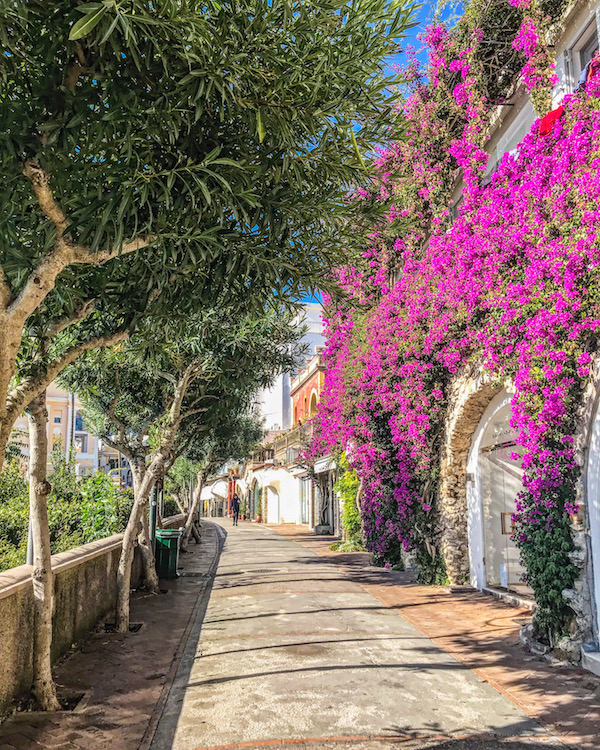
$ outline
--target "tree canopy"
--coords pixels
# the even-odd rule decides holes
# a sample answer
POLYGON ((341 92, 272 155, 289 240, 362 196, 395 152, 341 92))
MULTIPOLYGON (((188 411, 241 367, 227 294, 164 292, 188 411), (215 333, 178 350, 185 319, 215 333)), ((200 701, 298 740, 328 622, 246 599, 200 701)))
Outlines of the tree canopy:
POLYGON ((80 3, 70 0, 52 3, 0 1, 0 87, 0 165, 3 175, 0 197, 0 457, 16 412, 79 352, 122 339, 158 296, 162 306, 205 304, 193 290, 228 289, 260 308, 267 296, 298 295, 326 279, 328 270, 348 256, 342 249, 351 205, 344 197, 349 189, 369 179, 361 156, 387 137, 391 112, 384 61, 411 20, 410 0, 383 0, 298 2, 294 0, 199 3, 195 0, 139 0, 80 3), (26 393, 11 393, 11 379, 30 379, 34 370, 38 380, 26 393), (94 321, 111 321, 99 331, 89 331, 84 320, 94 311, 94 321), (58 332, 69 334, 58 358, 53 341, 58 332))

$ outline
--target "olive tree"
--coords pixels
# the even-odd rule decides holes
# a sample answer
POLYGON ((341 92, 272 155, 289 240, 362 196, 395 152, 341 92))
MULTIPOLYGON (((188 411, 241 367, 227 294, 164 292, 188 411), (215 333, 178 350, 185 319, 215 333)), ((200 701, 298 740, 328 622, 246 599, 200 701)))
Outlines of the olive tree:
MULTIPOLYGON (((43 314, 49 340, 92 312, 98 289, 85 269, 131 258, 128 271, 142 284, 158 282, 180 265, 205 268, 217 259, 221 280, 259 276, 276 291, 312 285, 332 265, 343 260, 343 231, 351 206, 344 198, 349 188, 368 179, 361 155, 389 136, 390 111, 384 58, 396 50, 397 40, 410 21, 409 0, 308 0, 243 0, 237 3, 190 0, 105 0, 88 3, 66 0, 49 3, 0 1, 0 38, 4 52, 0 57, 0 299, 0 462, 20 402, 11 397, 11 384, 19 372, 22 342, 32 315, 43 314), (50 297, 61 299, 59 313, 50 297)), ((27 393, 35 399, 63 365, 82 351, 80 342, 52 363, 27 393)), ((83 350, 111 341, 89 339, 83 350)))
POLYGON ((152 487, 176 459, 192 444, 199 432, 208 431, 225 403, 235 397, 241 410, 257 390, 270 384, 278 373, 296 363, 303 346, 298 343, 302 330, 290 324, 291 318, 281 312, 231 319, 227 310, 220 308, 199 314, 187 322, 184 333, 174 339, 167 325, 160 333, 153 328, 136 335, 128 344, 87 354, 65 370, 59 381, 78 392, 85 406, 86 419, 93 432, 128 458, 132 468, 134 484, 134 503, 124 536, 118 572, 117 591, 116 624, 118 632, 127 632, 129 621, 129 593, 134 544, 139 535, 145 565, 146 585, 157 590, 151 550, 148 543, 144 512, 152 487))
MULTIPOLYGON (((51 380, 82 353, 126 339, 136 323, 118 306, 108 313, 109 324, 95 332, 86 326, 89 315, 98 321, 99 297, 115 283, 122 300, 130 301, 126 282, 115 282, 116 267, 126 262, 128 277, 149 300, 168 289, 173 272, 201 274, 212 268, 217 286, 239 280, 253 299, 253 282, 277 295, 316 284, 330 267, 343 259, 344 230, 351 207, 344 199, 347 190, 368 179, 361 155, 386 138, 391 114, 383 63, 411 18, 407 0, 283 2, 200 3, 195 0, 137 0, 82 3, 72 0, 43 3, 0 0, 0 87, 0 164, 3 176, 0 186, 0 465, 15 417, 30 403, 32 444, 42 450, 43 394, 51 380)), ((32 459, 32 505, 39 517, 40 546, 33 576, 51 591, 51 574, 42 523, 48 486, 42 461, 32 459)), ((56 708, 56 699, 42 678, 35 691, 42 708, 56 708)))

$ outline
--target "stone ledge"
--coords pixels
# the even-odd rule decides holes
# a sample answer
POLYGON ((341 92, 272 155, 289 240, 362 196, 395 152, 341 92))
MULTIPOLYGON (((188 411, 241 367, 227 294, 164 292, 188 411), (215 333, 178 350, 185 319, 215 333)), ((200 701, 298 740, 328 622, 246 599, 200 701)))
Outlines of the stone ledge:
MULTIPOLYGON (((56 554, 52 556, 52 570, 55 575, 102 555, 108 554, 120 547, 123 537, 122 533, 99 540, 56 554)), ((0 573, 0 599, 8 597, 31 586, 32 566, 22 565, 0 573)), ((170 528, 185 523, 185 514, 179 514, 163 520, 163 527, 170 528)))
POLYGON ((492 596, 513 606, 528 609, 533 612, 535 609, 536 605, 534 600, 530 598, 521 596, 515 593, 507 591, 503 589, 492 587, 484 587, 480 590, 486 594, 492 596))
POLYGON ((589 651, 582 646, 581 653, 581 666, 585 669, 600 677, 600 652, 596 651, 589 651))

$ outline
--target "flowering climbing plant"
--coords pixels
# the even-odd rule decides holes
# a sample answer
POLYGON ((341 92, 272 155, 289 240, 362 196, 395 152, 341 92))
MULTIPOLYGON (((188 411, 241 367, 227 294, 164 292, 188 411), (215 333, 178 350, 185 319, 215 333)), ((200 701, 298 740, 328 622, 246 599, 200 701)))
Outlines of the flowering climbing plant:
MULTIPOLYGON (((373 168, 373 192, 357 198, 386 202, 387 218, 365 233, 364 264, 338 270, 342 296, 326 299, 326 380, 307 459, 342 450, 363 482, 362 517, 366 545, 380 562, 394 564, 404 552, 416 555, 423 581, 444 582, 446 575, 440 532, 439 486, 441 441, 451 382, 460 371, 477 363, 499 382, 513 382, 512 425, 518 431, 524 482, 514 510, 515 537, 537 604, 537 631, 552 642, 568 627, 573 615, 562 593, 573 585, 578 572, 572 561, 571 515, 577 513, 575 486, 580 471, 573 450, 577 409, 590 368, 600 326, 600 222, 600 80, 592 77, 584 91, 564 98, 564 110, 544 136, 538 119, 515 153, 505 154, 489 181, 481 180, 487 161, 484 149, 491 104, 487 99, 481 52, 486 40, 471 15, 463 47, 443 24, 432 25, 423 36, 430 62, 426 77, 419 70, 414 56, 409 60, 407 96, 399 116, 404 122, 403 137, 379 152, 373 168), (465 187, 459 209, 452 209, 451 198, 461 172, 465 187)), ((531 4, 520 0, 513 45, 524 53, 519 65, 529 91, 548 91, 554 74, 530 34, 531 4)))

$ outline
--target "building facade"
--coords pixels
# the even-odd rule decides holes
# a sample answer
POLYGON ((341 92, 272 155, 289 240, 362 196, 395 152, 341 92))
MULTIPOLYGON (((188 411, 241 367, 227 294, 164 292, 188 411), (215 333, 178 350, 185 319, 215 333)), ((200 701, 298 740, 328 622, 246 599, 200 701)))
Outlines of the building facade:
MULTIPOLYGON (((470 367, 456 375, 446 419, 441 467, 441 523, 442 549, 450 580, 457 582, 467 580, 475 588, 535 608, 534 594, 525 581, 521 555, 513 537, 511 520, 517 496, 523 489, 522 448, 517 445, 518 433, 511 427, 514 384, 508 381, 500 385, 478 367, 470 367)), ((573 589, 562 592, 574 612, 572 632, 561 641, 558 648, 576 662, 580 657, 584 666, 600 675, 600 475, 600 419, 598 383, 596 379, 582 405, 578 443, 578 462, 584 468, 578 490, 579 512, 571 517, 572 534, 576 547, 573 558, 581 571, 573 589)), ((582 73, 599 49, 600 5, 594 2, 572 2, 552 34, 558 80, 552 92, 553 106, 558 108, 564 96, 576 90, 582 73)), ((487 152, 490 156, 486 175, 492 175, 504 154, 514 152, 537 118, 522 81, 507 104, 498 106, 492 117, 487 152)), ((460 204, 463 185, 458 185, 454 195, 455 206, 460 204)))
MULTIPOLYGON (((48 412, 47 434, 48 438, 48 469, 51 469, 50 457, 52 450, 59 446, 68 461, 72 449, 75 460, 76 476, 86 476, 101 471, 114 474, 115 478, 122 478, 122 483, 127 484, 127 475, 128 469, 126 459, 117 452, 105 445, 88 430, 83 419, 83 405, 74 393, 70 393, 59 387, 56 383, 52 383, 47 390, 46 404, 48 412)), ((28 456, 28 429, 26 416, 23 415, 17 419, 13 429, 14 442, 19 444, 24 455, 28 456)))
MULTIPOLYGON (((476 266, 482 274, 486 260, 492 268, 496 263, 510 283, 512 279, 510 266, 503 266, 493 255, 504 242, 510 247, 513 237, 507 211, 489 222, 498 230, 498 244, 478 242, 479 236, 473 226, 476 222, 475 213, 481 209, 481 222, 485 227, 486 209, 500 193, 493 193, 494 187, 490 187, 490 199, 483 192, 492 181, 492 176, 502 158, 515 150, 529 132, 537 119, 524 81, 510 75, 512 89, 507 96, 499 97, 500 102, 490 111, 489 137, 484 147, 489 156, 487 171, 482 180, 476 180, 476 197, 479 202, 471 201, 463 223, 457 224, 458 230, 465 229, 463 234, 446 225, 429 245, 427 238, 433 234, 419 226, 412 238, 420 258, 426 258, 434 269, 431 285, 433 290, 414 320, 432 320, 431 326, 424 324, 424 336, 412 347, 417 351, 424 340, 432 349, 431 360, 437 364, 446 355, 450 364, 444 363, 444 372, 438 377, 444 389, 438 391, 445 404, 437 410, 438 396, 433 397, 431 407, 415 407, 415 411, 422 420, 434 414, 436 433, 429 442, 422 440, 422 454, 427 457, 425 477, 416 476, 417 471, 412 471, 410 450, 420 437, 427 435, 426 431, 410 430, 417 422, 407 417, 406 422, 409 426, 384 435, 381 439, 386 449, 380 465, 374 459, 369 465, 381 469, 385 460, 391 466, 397 454, 405 458, 405 464, 399 459, 399 475, 403 469, 419 489, 419 515, 407 513, 405 517, 422 523, 418 543, 423 556, 434 563, 441 557, 443 564, 443 573, 455 585, 467 584, 513 602, 518 602, 532 608, 542 609, 542 598, 549 591, 558 599, 564 600, 569 611, 565 619, 569 625, 552 631, 545 646, 533 643, 531 628, 522 634, 534 648, 553 648, 561 658, 580 659, 586 667, 600 675, 600 427, 599 354, 594 367, 592 379, 582 401, 576 433, 576 463, 581 469, 581 477, 574 498, 568 485, 569 496, 561 507, 563 515, 561 522, 568 526, 574 549, 570 550, 570 544, 555 543, 555 549, 560 547, 563 553, 564 569, 571 565, 576 569, 572 582, 564 586, 558 570, 542 554, 537 562, 543 574, 539 574, 538 593, 537 603, 525 575, 523 563, 525 543, 532 545, 533 534, 523 533, 519 541, 523 543, 520 551, 513 536, 513 515, 519 510, 516 501, 522 491, 526 497, 521 458, 523 451, 519 444, 519 434, 513 427, 520 422, 512 406, 513 396, 518 386, 518 377, 511 381, 505 378, 505 372, 513 372, 512 367, 500 368, 494 375, 489 373, 493 366, 488 363, 488 372, 476 361, 478 349, 465 346, 468 352, 464 357, 437 350, 431 342, 442 327, 440 318, 436 318, 437 311, 425 306, 439 301, 445 315, 453 304, 462 311, 462 307, 458 301, 460 295, 446 303, 442 295, 435 297, 435 287, 444 287, 444 272, 455 259, 468 280, 468 263, 479 251, 482 263, 476 266), (467 243, 468 228, 473 232, 473 253, 461 255, 461 247, 467 243), (394 452, 400 443, 405 450, 401 453, 394 452), (452 234, 446 245, 443 238, 452 234), (441 435, 436 432, 441 424, 441 435), (460 369, 457 362, 464 363, 460 369), (439 247, 439 256, 434 255, 439 247)), ((552 92, 553 111, 548 114, 551 123, 562 116, 560 105, 565 95, 575 91, 598 50, 599 7, 596 2, 575 2, 567 3, 559 19, 549 28, 548 50, 556 59, 557 80, 552 92)), ((381 411, 390 410, 397 425, 404 416, 393 400, 398 392, 396 404, 402 404, 404 409, 409 401, 405 394, 393 388, 406 377, 407 389, 413 387, 413 393, 429 392, 434 394, 438 387, 411 384, 410 376, 401 374, 402 357, 406 352, 400 347, 394 348, 394 334, 400 340, 399 332, 408 329, 390 324, 380 352, 386 365, 399 363, 397 372, 392 366, 393 376, 386 379, 385 404, 381 411), (387 360, 384 356, 386 344, 390 346, 392 353, 387 360)), ((389 275, 394 283, 404 277, 404 286, 398 285, 389 296, 382 292, 385 300, 382 306, 384 313, 407 301, 419 306, 414 294, 402 296, 402 289, 409 288, 411 281, 415 280, 414 288, 421 290, 419 283, 426 275, 411 274, 410 268, 401 268, 401 261, 389 275), (391 298, 392 304, 386 307, 391 298)), ((552 230, 563 237, 565 246, 575 241, 577 229, 572 229, 566 220, 563 226, 549 228, 550 222, 544 223, 543 211, 538 211, 525 228, 536 239, 546 232, 553 238, 552 230)), ((537 154, 547 147, 547 153, 557 152, 562 146, 559 140, 560 128, 547 131, 541 127, 529 141, 540 145, 537 154), (549 132, 559 133, 555 139, 542 140, 549 132)), ((414 498, 411 494, 413 487, 408 481, 399 489, 400 481, 392 485, 393 476, 385 490, 385 499, 391 498, 389 504, 404 502, 401 510, 405 510, 414 498)), ((448 194, 453 191, 451 208, 446 215, 456 218, 465 186, 456 176, 455 162, 454 170, 448 180, 448 194)), ((486 303, 494 295, 503 300, 501 283, 496 290, 490 283, 489 296, 484 302, 478 301, 470 308, 466 303, 464 317, 470 322, 480 312, 487 314, 486 303)), ((505 342, 508 350, 531 347, 531 351, 536 352, 531 339, 523 335, 523 340, 515 333, 515 340, 505 342)), ((402 546, 400 539, 411 549, 412 540, 407 534, 402 538, 396 527, 389 536, 393 551, 402 546)), ((525 204, 534 191, 527 192, 527 178, 515 169, 518 175, 520 196, 525 204)), ((456 73, 455 84, 459 79, 460 61, 455 58, 446 69, 456 73)), ((406 354, 406 362, 416 367, 427 359, 406 354)), ((565 115, 568 124, 564 129, 568 134, 577 133, 577 125, 565 115)), ((590 108, 597 114, 597 93, 590 94, 590 108)), ((566 333, 563 339, 558 336, 556 347, 568 349, 566 333)), ((595 121, 591 119, 581 126, 597 133, 595 121)), ((465 327, 474 338, 479 334, 475 324, 465 327)), ((505 160, 502 168, 508 171, 518 160, 505 160)), ((551 178, 544 185, 548 195, 553 196, 551 178)), ((552 276, 549 271, 546 276, 540 273, 540 287, 552 276)), ((593 175, 595 162, 588 161, 581 169, 588 168, 593 175)), ((498 319, 505 323, 502 305, 498 305, 498 319)), ((370 446, 367 429, 361 435, 365 445, 370 446)), ((460 330, 461 319, 448 313, 448 318, 457 323, 460 330)), ((541 245, 549 257, 542 260, 550 260, 552 251, 545 245, 541 245)), ((497 13, 501 4, 490 3, 485 6, 494 8, 497 13)), ((448 280, 448 287, 456 291, 459 286, 448 280)), ((325 463, 326 457, 315 463, 315 469, 325 463)), ((388 320, 383 313, 374 319, 380 321, 388 320)), ((343 427, 339 429, 340 441, 345 439, 343 427)), ((365 388, 361 395, 366 392, 371 397, 375 388, 369 390, 365 388)), ((368 420, 373 416, 365 409, 364 419, 368 420)), ((529 584, 533 579, 533 565, 529 571, 529 584)), ((377 527, 373 524, 370 531, 375 538, 377 527)), ((545 172, 553 177, 555 173, 549 167, 545 172)), ((582 259, 584 266, 588 262, 582 249, 582 259)), ((444 191, 444 200, 440 210, 444 208, 447 195, 444 191)), ((515 252, 515 257, 522 258, 525 254, 515 252)), ((526 267, 522 274, 526 277, 530 269, 526 267)), ((536 241, 531 241, 530 246, 538 248, 536 241)), ((557 471, 553 476, 560 474, 557 466, 550 466, 557 471)), ((579 97, 588 96, 584 88, 579 97)), ((572 438, 570 434, 565 436, 565 443, 572 438)), ((552 525, 548 522, 548 532, 553 531, 552 525)), ((593 206, 597 208, 597 201, 594 195, 593 206)), ((534 153, 525 147, 523 153, 534 153)), ((370 403, 381 403, 374 397, 370 403)), ((378 546, 374 542, 370 547, 376 550, 378 546)), ((365 475, 370 468, 363 465, 365 475)), ((376 419, 371 419, 369 426, 373 426, 376 419)), ((585 204, 586 196, 583 192, 581 197, 585 204)), ((547 367, 545 363, 539 365, 540 369, 547 367)), ((407 251, 408 259, 415 258, 407 251)), ((592 158, 596 157, 596 151, 592 150, 592 158)), ((540 391, 544 382, 540 377, 540 391)), ((378 486, 372 475, 373 486, 378 486)), ((502 23, 498 13, 499 29, 502 23)), ((512 200, 507 196, 506 205, 512 200)), ((408 313, 406 320, 413 320, 408 313)), ((590 252, 598 252, 594 246, 590 252)), ((419 159, 412 153, 410 158, 419 159)), ((499 176, 504 179, 506 171, 499 176)), ((383 271, 389 269, 382 264, 383 271)), ((545 310, 542 306, 541 318, 545 310)), ((375 417, 379 416, 375 407, 375 417)), ((390 427, 390 419, 385 426, 390 427)))
POLYGON ((280 432, 271 432, 267 437, 265 446, 255 454, 243 472, 243 479, 239 484, 248 517, 268 523, 294 523, 302 525, 324 534, 338 534, 340 530, 339 501, 333 489, 336 475, 336 467, 330 457, 323 457, 310 470, 302 460, 302 451, 310 442, 312 435, 311 417, 315 414, 321 396, 324 374, 323 347, 316 344, 314 354, 307 360, 305 366, 290 380, 289 396, 293 418, 292 429, 280 432))

